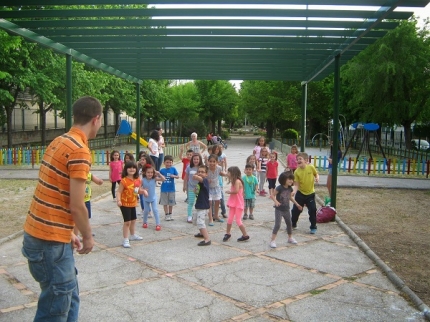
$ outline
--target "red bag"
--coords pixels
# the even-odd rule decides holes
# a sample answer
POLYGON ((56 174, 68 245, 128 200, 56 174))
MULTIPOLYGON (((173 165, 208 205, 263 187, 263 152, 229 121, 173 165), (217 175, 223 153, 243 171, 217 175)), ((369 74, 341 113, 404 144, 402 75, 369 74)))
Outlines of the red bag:
POLYGON ((328 206, 322 206, 322 207, 318 209, 316 215, 317 223, 326 223, 334 220, 336 213, 336 212, 335 208, 328 206))

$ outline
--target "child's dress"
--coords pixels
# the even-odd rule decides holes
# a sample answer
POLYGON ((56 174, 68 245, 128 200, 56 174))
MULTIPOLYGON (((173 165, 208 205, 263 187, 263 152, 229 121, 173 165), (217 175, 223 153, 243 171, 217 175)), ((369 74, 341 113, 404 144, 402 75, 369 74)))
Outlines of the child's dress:
POLYGON ((156 225, 159 226, 160 224, 160 220, 157 206, 156 185, 156 179, 152 179, 148 180, 145 176, 142 181, 142 188, 148 191, 148 195, 146 196, 143 195, 144 205, 144 216, 143 223, 145 224, 147 223, 149 211, 152 209, 156 221, 156 225))
POLYGON ((117 198, 116 197, 115 188, 116 190, 116 184, 120 182, 122 178, 121 176, 124 162, 121 160, 117 160, 119 161, 110 161, 109 165, 110 169, 110 179, 112 184, 111 191, 113 199, 117 198))
POLYGON ((297 154, 289 153, 287 156, 287 166, 290 170, 290 171, 294 172, 297 168, 297 154))

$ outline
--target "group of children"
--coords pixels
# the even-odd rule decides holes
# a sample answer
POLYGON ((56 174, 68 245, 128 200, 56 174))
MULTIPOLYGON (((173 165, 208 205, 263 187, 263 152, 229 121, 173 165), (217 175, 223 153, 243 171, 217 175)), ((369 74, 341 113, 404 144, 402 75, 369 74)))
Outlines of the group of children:
MULTIPOLYGON (((230 240, 233 221, 237 224, 242 234, 237 241, 245 241, 250 239, 242 220, 254 220, 255 197, 257 193, 263 196, 265 180, 269 183, 269 197, 274 201, 275 215, 275 224, 272 232, 271 247, 276 247, 275 240, 283 217, 287 225, 288 242, 294 244, 298 243, 291 235, 305 204, 308 208, 311 234, 316 233, 316 214, 314 181, 318 181, 318 175, 314 167, 307 163, 308 156, 304 153, 297 154, 297 146, 293 152, 296 160, 287 161, 287 169, 278 176, 277 154, 266 147, 264 140, 260 138, 253 154, 247 158, 243 177, 237 166, 227 168, 227 159, 220 145, 211 146, 205 156, 187 149, 185 158, 181 148, 180 157, 183 164, 183 191, 187 193, 187 222, 196 224, 200 232, 194 236, 203 239, 198 246, 209 246, 211 242, 205 222, 208 215, 208 225, 213 226, 215 221, 225 222, 218 214, 221 207, 221 216, 227 219, 227 227, 223 242, 230 240), (224 198, 223 177, 227 177, 230 187, 226 193, 229 197, 227 203, 229 210, 227 217, 224 198), (290 200, 294 205, 290 215, 290 200), (297 192, 293 193, 294 182, 297 187, 297 192), (276 179, 280 185, 276 187, 276 179)), ((164 159, 164 168, 157 171, 150 157, 142 151, 136 164, 132 154, 126 154, 124 161, 120 160, 118 151, 112 151, 109 174, 112 185, 112 196, 120 208, 124 219, 123 232, 123 247, 130 248, 130 240, 139 240, 143 239, 135 231, 137 202, 139 198, 143 212, 143 228, 148 228, 148 219, 152 210, 156 222, 155 231, 161 231, 160 218, 157 207, 156 182, 161 181, 159 204, 163 205, 166 221, 173 220, 172 214, 173 206, 176 205, 174 179, 178 179, 179 175, 173 164, 173 157, 167 155, 164 159), (116 184, 120 185, 115 195, 116 184)))

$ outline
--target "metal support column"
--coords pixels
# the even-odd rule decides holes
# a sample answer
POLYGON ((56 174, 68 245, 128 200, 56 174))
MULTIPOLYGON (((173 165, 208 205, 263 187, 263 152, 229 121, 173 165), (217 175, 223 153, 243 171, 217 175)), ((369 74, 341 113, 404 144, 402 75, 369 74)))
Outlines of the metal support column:
POLYGON ((334 75, 334 97, 333 120, 333 138, 330 138, 333 140, 332 155, 332 181, 331 196, 331 201, 330 205, 336 209, 337 186, 338 164, 338 152, 337 154, 339 143, 339 106, 340 84, 340 54, 335 57, 335 61, 334 68, 335 66, 334 75))
POLYGON ((70 54, 66 54, 66 131, 67 133, 70 129, 72 125, 72 57, 70 54))
POLYGON ((302 107, 301 132, 300 151, 305 153, 306 137, 306 119, 307 99, 307 83, 303 84, 302 85, 302 107))
POLYGON ((138 83, 136 83, 136 156, 137 158, 140 152, 140 107, 140 84, 138 83))

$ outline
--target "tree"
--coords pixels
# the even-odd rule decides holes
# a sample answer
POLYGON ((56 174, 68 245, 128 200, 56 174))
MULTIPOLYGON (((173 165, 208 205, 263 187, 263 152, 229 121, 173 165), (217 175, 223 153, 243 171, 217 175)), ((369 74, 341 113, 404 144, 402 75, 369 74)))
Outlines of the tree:
POLYGON ((195 80, 195 84, 198 93, 202 111, 201 116, 207 122, 211 123, 211 131, 215 133, 215 124, 218 123, 218 132, 221 132, 221 121, 226 118, 237 103, 238 99, 238 95, 234 87, 230 82, 222 80, 195 80))
POLYGON ((410 149, 411 139, 411 124, 427 113, 430 107, 430 53, 428 31, 428 21, 422 30, 418 30, 415 18, 408 21, 402 21, 397 28, 389 32, 385 36, 369 47, 348 63, 342 71, 342 78, 349 88, 349 97, 348 108, 352 114, 359 115, 362 120, 380 123, 386 123, 390 125, 399 124, 404 126, 406 146, 410 149))
POLYGON ((296 121, 300 118, 301 91, 299 82, 275 81, 244 81, 241 86, 240 95, 241 100, 240 103, 242 107, 246 112, 249 118, 251 123, 258 124, 262 124, 267 130, 267 136, 271 138, 276 127, 286 121, 296 121))

